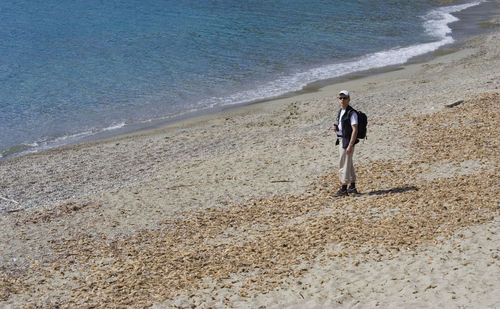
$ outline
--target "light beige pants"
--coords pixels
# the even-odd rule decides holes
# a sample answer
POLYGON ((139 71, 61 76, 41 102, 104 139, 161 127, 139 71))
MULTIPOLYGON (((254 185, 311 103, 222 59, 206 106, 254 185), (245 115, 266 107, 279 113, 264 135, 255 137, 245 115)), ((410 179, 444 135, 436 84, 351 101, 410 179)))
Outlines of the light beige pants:
POLYGON ((342 142, 340 142, 339 147, 339 172, 340 180, 343 185, 347 185, 356 181, 356 177, 353 162, 353 155, 355 150, 350 154, 349 155, 346 153, 346 149, 342 148, 342 142))

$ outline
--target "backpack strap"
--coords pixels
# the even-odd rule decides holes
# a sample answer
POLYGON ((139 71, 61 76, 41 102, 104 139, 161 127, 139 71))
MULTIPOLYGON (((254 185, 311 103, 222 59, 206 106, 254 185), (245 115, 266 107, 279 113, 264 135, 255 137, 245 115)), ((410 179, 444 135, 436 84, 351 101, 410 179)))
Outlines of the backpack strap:
MULTIPOLYGON (((351 108, 348 108, 348 114, 347 114, 349 121, 353 111, 357 111, 353 109, 355 108, 353 108, 349 106, 351 108)), ((337 123, 340 123, 340 116, 342 109, 339 109, 337 117, 337 123)))
POLYGON ((351 117, 353 112, 356 112, 358 115, 358 113, 355 109, 351 107, 351 110, 350 108, 348 115, 349 119, 349 121, 351 117))

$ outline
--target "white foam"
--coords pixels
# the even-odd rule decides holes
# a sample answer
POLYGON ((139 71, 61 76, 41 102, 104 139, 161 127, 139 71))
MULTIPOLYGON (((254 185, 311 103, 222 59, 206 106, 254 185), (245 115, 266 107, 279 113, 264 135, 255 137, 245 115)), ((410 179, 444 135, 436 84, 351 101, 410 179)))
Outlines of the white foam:
POLYGON ((48 140, 43 143, 47 148, 51 148, 67 144, 78 141, 84 138, 90 137, 97 134, 104 132, 116 130, 124 127, 126 124, 124 121, 119 123, 113 124, 111 126, 103 128, 95 128, 85 131, 74 134, 62 136, 54 139, 48 140))
POLYGON ((103 131, 110 131, 119 129, 124 127, 126 124, 125 122, 121 122, 121 123, 116 124, 106 128, 100 130, 103 131))
POLYGON ((452 13, 461 11, 466 9, 480 4, 485 1, 474 1, 474 2, 458 5, 442 7, 431 11, 423 17, 424 21, 424 26, 426 33, 439 39, 447 37, 447 35, 451 34, 452 30, 449 26, 450 23, 460 20, 458 18, 452 15, 452 13))

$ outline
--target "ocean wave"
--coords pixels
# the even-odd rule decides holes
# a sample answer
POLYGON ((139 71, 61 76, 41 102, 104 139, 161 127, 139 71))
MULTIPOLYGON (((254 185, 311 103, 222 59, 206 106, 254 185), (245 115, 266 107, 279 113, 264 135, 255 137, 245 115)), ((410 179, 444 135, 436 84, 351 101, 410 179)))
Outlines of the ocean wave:
POLYGON ((475 1, 469 3, 458 5, 448 6, 442 7, 432 10, 427 14, 423 17, 424 21, 423 25, 426 33, 437 38, 443 39, 452 33, 452 29, 448 25, 459 20, 458 18, 452 15, 452 14, 480 4, 485 1, 475 1))
POLYGON ((120 122, 104 128, 95 128, 73 134, 66 135, 58 137, 42 139, 36 142, 28 143, 22 143, 11 147, 0 152, 0 161, 9 158, 24 155, 54 148, 75 143, 102 133, 110 131, 114 131, 124 127, 127 125, 125 122, 120 122))
POLYGON ((310 84, 319 81, 339 77, 353 73, 395 65, 400 65, 406 63, 411 59, 434 51, 445 45, 453 43, 452 30, 448 25, 459 20, 459 19, 452 14, 480 4, 485 1, 476 1, 459 5, 447 6, 434 9, 422 16, 424 29, 429 36, 434 37, 436 41, 389 49, 369 54, 352 60, 319 67, 291 75, 283 76, 272 81, 250 90, 241 91, 226 97, 213 97, 199 103, 200 106, 207 107, 213 107, 221 105, 231 105, 262 100, 280 96, 290 92, 299 91, 310 84))

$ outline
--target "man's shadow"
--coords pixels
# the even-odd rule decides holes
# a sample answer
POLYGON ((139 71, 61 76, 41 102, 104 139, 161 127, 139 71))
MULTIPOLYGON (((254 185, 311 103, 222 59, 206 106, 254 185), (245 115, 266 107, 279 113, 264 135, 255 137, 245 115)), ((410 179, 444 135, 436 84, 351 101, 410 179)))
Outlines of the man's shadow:
POLYGON ((380 195, 389 194, 402 193, 410 191, 418 191, 418 188, 414 186, 406 186, 408 187, 403 187, 393 188, 385 190, 380 190, 372 191, 365 194, 369 195, 380 195))

